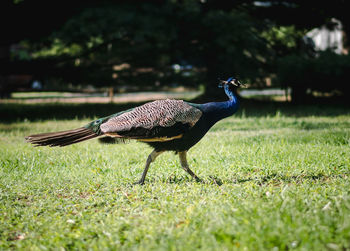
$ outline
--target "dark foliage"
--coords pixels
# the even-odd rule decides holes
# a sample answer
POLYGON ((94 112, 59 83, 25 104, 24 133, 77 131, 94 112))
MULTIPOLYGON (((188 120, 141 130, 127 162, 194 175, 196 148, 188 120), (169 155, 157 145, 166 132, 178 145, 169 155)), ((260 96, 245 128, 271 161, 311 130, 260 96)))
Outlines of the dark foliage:
POLYGON ((334 16, 342 21, 346 33, 350 25, 345 1, 340 0, 330 1, 215 1, 211 0, 203 1, 194 0, 176 1, 114 1, 110 0, 66 1, 29 1, 13 0, 0 3, 2 13, 0 23, 3 34, 0 44, 0 92, 8 92, 15 84, 10 83, 8 76, 17 75, 28 75, 47 83, 53 80, 77 85, 112 86, 132 85, 136 86, 187 85, 202 84, 206 85, 206 93, 213 96, 217 95, 216 81, 218 77, 225 77, 233 75, 257 86, 263 86, 265 78, 276 72, 276 59, 296 52, 300 49, 298 43, 302 35, 308 30, 323 24, 334 16), (288 32, 281 36, 279 28, 287 26, 288 32))
POLYGON ((330 52, 324 52, 317 57, 313 58, 296 55, 287 56, 278 60, 278 77, 282 86, 292 88, 292 99, 297 102, 301 102, 307 98, 307 91, 310 95, 314 91, 322 93, 327 93, 335 95, 347 95, 350 85, 350 55, 340 55, 330 52))

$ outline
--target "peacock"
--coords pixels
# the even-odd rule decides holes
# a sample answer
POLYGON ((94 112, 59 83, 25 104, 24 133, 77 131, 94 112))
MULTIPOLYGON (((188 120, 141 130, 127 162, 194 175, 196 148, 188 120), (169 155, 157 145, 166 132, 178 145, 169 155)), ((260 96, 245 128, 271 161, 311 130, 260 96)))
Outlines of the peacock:
POLYGON ((168 99, 149 102, 140 106, 111 115, 107 117, 97 119, 78 129, 32 135, 26 137, 26 140, 36 146, 48 146, 53 147, 58 146, 62 147, 90 139, 102 136, 119 140, 127 140, 132 139, 146 143, 153 148, 147 159, 144 170, 140 179, 137 184, 144 184, 145 180, 150 164, 162 153, 166 151, 173 151, 179 155, 181 167, 197 181, 201 181, 199 177, 190 169, 187 160, 187 151, 201 139, 215 123, 222 119, 232 115, 238 110, 239 105, 239 101, 234 93, 234 89, 242 85, 236 78, 230 77, 226 81, 220 80, 219 87, 223 87, 225 92, 229 99, 224 102, 213 102, 201 104, 192 103, 181 100, 168 99))

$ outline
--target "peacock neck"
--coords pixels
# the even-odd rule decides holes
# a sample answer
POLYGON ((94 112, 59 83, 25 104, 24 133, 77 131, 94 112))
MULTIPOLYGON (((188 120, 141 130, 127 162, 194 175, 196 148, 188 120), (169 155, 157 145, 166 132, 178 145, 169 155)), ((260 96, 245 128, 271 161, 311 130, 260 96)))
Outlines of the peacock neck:
POLYGON ((203 104, 202 107, 203 111, 214 121, 212 122, 216 122, 221 119, 225 118, 234 114, 238 109, 239 105, 239 101, 235 94, 231 91, 228 85, 225 85, 224 88, 225 92, 229 99, 229 100, 222 102, 214 102, 203 104))

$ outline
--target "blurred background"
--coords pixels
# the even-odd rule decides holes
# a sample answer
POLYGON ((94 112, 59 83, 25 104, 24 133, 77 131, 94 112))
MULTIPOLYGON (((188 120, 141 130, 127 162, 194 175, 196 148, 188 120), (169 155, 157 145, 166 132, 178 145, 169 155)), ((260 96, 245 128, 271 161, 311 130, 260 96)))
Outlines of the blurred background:
POLYGON ((97 103, 102 102, 140 102, 166 97, 205 100, 223 99, 222 90, 217 88, 218 78, 236 77, 249 86, 239 93, 242 97, 279 102, 301 103, 317 102, 339 102, 348 103, 349 95, 347 91, 350 80, 350 62, 349 49, 350 19, 345 0, 321 1, 300 1, 296 0, 274 1, 171 0, 167 1, 119 1, 103 0, 47 1, 12 0, 1 1, 0 74, 0 102, 32 102, 50 100, 76 101, 97 103))

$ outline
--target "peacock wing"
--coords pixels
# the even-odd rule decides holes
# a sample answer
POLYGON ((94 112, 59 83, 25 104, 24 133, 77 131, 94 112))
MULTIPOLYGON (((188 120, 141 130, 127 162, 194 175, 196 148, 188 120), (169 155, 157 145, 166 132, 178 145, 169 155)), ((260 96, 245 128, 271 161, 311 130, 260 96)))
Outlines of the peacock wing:
POLYGON ((147 103, 132 110, 111 118, 101 125, 100 128, 103 133, 109 136, 137 139, 143 141, 164 141, 182 137, 183 134, 196 124, 196 123, 202 115, 202 111, 195 107, 181 100, 168 100, 159 100, 147 103))

